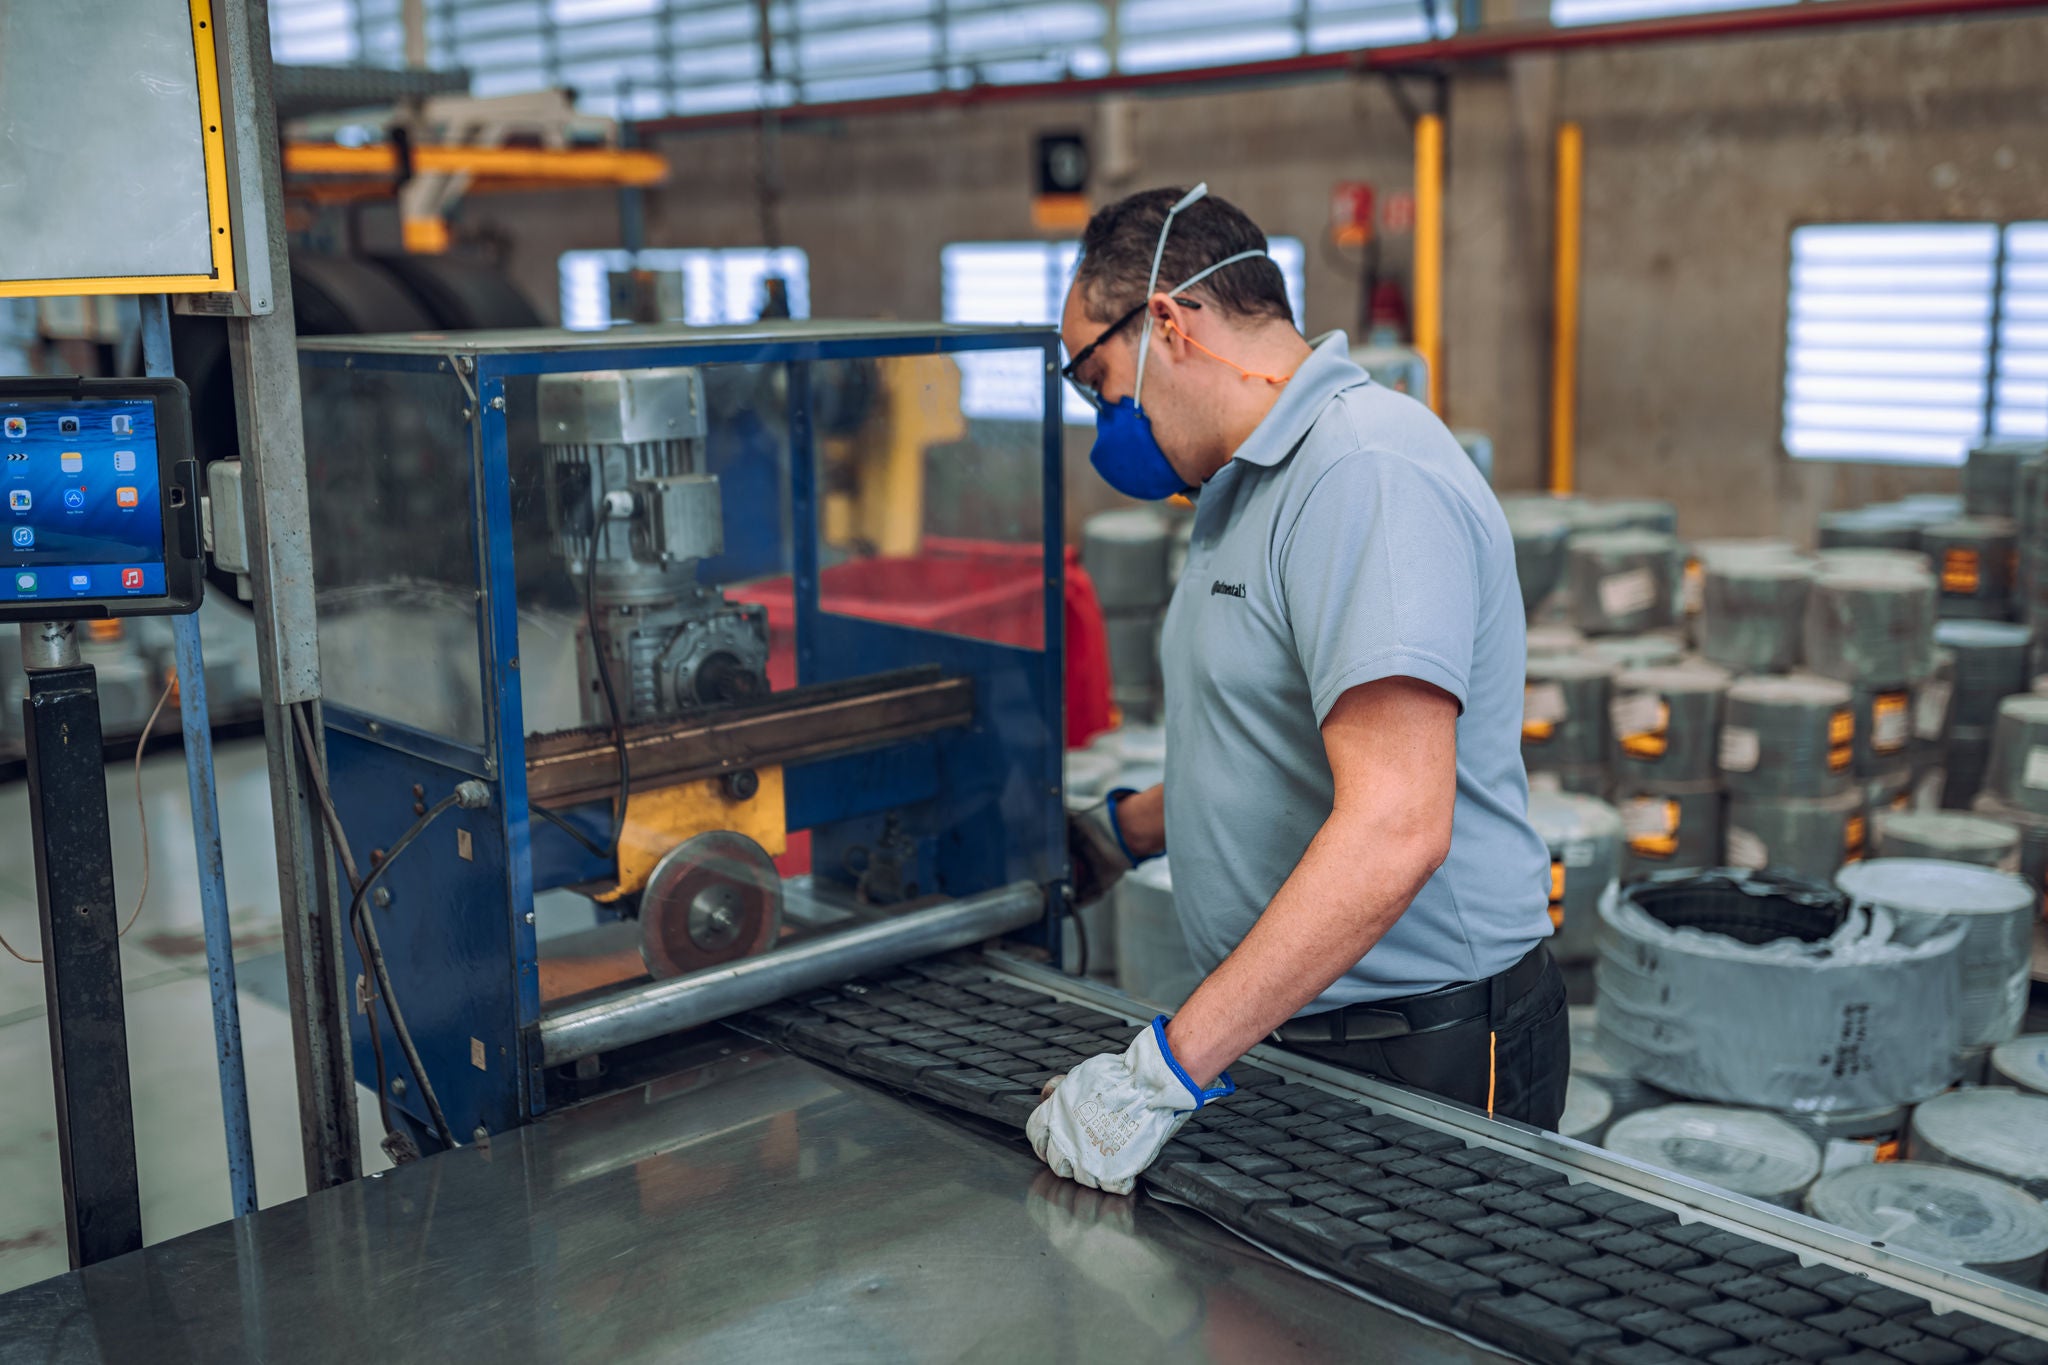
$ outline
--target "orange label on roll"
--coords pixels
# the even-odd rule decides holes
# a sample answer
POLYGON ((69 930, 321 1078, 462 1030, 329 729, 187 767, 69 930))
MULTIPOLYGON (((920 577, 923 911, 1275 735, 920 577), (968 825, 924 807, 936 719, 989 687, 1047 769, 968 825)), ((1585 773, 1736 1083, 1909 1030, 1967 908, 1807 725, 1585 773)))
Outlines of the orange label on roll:
POLYGON ((1624 813, 1624 825, 1629 834, 1628 845, 1633 852, 1646 858, 1665 859, 1676 854, 1682 811, 1677 800, 1639 797, 1631 801, 1624 813))
POLYGON ((1866 819, 1860 812, 1849 815, 1845 828, 1845 861, 1850 862, 1860 861, 1864 854, 1866 842, 1866 819))
POLYGON ((1838 773, 1847 769, 1853 760, 1854 712, 1848 708, 1842 708, 1831 713, 1828 724, 1828 766, 1830 771, 1838 773))
POLYGON ((1902 691, 1878 693, 1873 699, 1871 746, 1873 752, 1887 755, 1903 751, 1910 738, 1908 693, 1902 691))
POLYGON ((1941 574, 1942 591, 1949 594, 1973 595, 1977 592, 1981 577, 1979 557, 1977 550, 1964 547, 1953 547, 1944 552, 1941 574))
POLYGON ((1564 865, 1561 860, 1552 860, 1551 867, 1549 902, 1549 915, 1554 929, 1561 930, 1564 918, 1563 901, 1566 877, 1564 865))

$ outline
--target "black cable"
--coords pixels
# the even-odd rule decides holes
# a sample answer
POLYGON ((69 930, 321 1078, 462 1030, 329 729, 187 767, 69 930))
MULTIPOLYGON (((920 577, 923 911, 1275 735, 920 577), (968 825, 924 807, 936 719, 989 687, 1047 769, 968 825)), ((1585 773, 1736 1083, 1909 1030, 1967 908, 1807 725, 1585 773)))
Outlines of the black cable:
MULTIPOLYGON (((290 707, 301 745, 308 758, 308 768, 319 805, 333 841, 352 895, 361 884, 361 878, 326 786, 323 764, 317 760, 320 750, 315 746, 303 702, 290 707)), ((397 1130, 391 1114, 386 1065, 377 1010, 371 1002, 365 1001, 362 1006, 366 1016, 375 1072, 375 1091, 380 1122, 388 1138, 395 1137, 397 1130)), ((351 921, 348 931, 366 968, 370 960, 367 945, 355 924, 351 921)))
MULTIPOLYGON (((586 630, 613 731, 619 782, 612 834, 608 848, 600 850, 575 831, 569 831, 599 858, 615 858, 624 827, 631 782, 630 766, 623 713, 619 705, 606 654, 599 637, 595 593, 597 533, 594 529, 590 538, 590 551, 584 562, 586 630)), ((543 808, 540 813, 565 830, 570 829, 563 820, 543 808)), ((608 519, 602 531, 608 543, 610 527, 608 519)))
POLYGON ((601 859, 608 859, 615 854, 617 837, 614 833, 614 847, 607 848, 581 831, 554 810, 542 806, 530 805, 530 812, 554 825, 592 855, 601 859))
MULTIPOLYGON (((422 1097, 444 1142, 451 1148, 458 1145, 410 1033, 393 988, 373 919, 360 913, 369 888, 397 857, 434 819, 459 800, 453 793, 425 813, 393 846, 382 862, 366 877, 360 876, 328 788, 319 749, 314 745, 304 702, 291 707, 317 798, 337 848, 345 874, 354 892, 347 919, 360 957, 372 973, 402 1052, 421 1087, 422 1097)), ((389 1112, 388 1078, 376 1008, 366 1006, 373 1057, 376 1068, 380 1118, 389 1137, 397 1133, 389 1112)))
POLYGON ((358 926, 367 940, 368 960, 376 979, 378 992, 389 1015, 404 1056, 419 1083, 423 1099, 441 1139, 450 1149, 458 1146, 400 1010, 377 935, 374 918, 363 914, 365 901, 372 887, 400 856, 438 817, 458 804, 460 797, 452 792, 427 810, 390 848, 383 860, 368 873, 356 890, 348 912, 351 924, 358 926))
POLYGON ((1074 904, 1070 897, 1068 904, 1069 914, 1076 938, 1077 952, 1077 965, 1074 975, 1082 977, 1087 977, 1090 952, 1087 934, 1080 907, 1074 904))

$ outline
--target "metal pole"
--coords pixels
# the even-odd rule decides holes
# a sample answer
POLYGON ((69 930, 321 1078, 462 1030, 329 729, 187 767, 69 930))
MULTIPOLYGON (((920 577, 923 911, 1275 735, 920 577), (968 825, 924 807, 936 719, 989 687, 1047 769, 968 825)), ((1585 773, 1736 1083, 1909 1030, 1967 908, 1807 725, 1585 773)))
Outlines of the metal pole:
POLYGON ((823 937, 757 957, 636 988, 587 1004, 542 1016, 543 1065, 552 1066, 698 1026, 808 990, 1038 924, 1045 912, 1045 892, 1039 885, 1027 881, 823 937))
POLYGON ((1582 132, 1579 124, 1567 122, 1558 129, 1556 145, 1551 420, 1549 489, 1554 493, 1572 493, 1575 481, 1576 366, 1578 346, 1581 250, 1582 132))
POLYGON ((309 703, 313 730, 318 734, 319 661, 295 327, 289 279, 266 0, 216 0, 217 31, 222 41, 224 114, 234 125, 248 193, 261 192, 268 240, 244 244, 249 255, 266 258, 275 287, 271 314, 228 320, 235 391, 272 806, 306 1179, 309 1190, 326 1188, 362 1174, 346 1010, 342 927, 333 856, 318 817, 306 756, 297 746, 290 707, 309 703))
POLYGON ((22 707, 59 1153, 70 1263, 75 1270, 141 1248, 142 1232, 116 901, 96 674, 80 660, 73 621, 23 624, 20 631, 28 688, 22 707))
POLYGON ((1413 284, 1414 344, 1427 363, 1427 405, 1441 416, 1443 412, 1442 351, 1444 151, 1444 121, 1439 113, 1422 114, 1414 123, 1415 199, 1413 284))
MULTIPOLYGON (((229 1179, 234 1215, 240 1217, 257 1211, 257 1198, 231 930, 229 921, 200 626, 197 613, 173 618, 184 749, 210 986, 229 1179)), ((155 296, 141 299, 144 371, 154 377, 174 374, 167 299, 155 296)))

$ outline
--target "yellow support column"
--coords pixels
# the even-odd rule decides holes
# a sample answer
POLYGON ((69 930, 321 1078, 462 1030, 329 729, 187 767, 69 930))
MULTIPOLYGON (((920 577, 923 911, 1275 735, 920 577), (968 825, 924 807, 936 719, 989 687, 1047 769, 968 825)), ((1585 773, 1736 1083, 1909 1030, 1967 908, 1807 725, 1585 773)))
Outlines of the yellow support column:
POLYGON ((1574 488, 1576 369, 1579 317, 1582 181, 1582 130, 1576 123, 1561 124, 1557 134, 1555 176, 1555 238, 1550 459, 1550 488, 1553 493, 1571 493, 1574 488))
POLYGON ((1414 344, 1426 361, 1428 382, 1426 400, 1432 410, 1442 414, 1443 201, 1444 195, 1444 124, 1440 115, 1424 114, 1415 121, 1415 153, 1414 344))

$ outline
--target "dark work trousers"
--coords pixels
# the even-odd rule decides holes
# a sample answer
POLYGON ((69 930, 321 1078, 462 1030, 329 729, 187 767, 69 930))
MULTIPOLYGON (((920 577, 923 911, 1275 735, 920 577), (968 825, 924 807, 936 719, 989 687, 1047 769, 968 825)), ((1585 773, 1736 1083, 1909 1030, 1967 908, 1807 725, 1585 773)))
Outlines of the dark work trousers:
POLYGON ((1285 1048, 1324 1063, 1416 1089, 1486 1112, 1491 1088, 1492 1113, 1554 1131, 1563 1111, 1570 1066, 1570 1045, 1566 990, 1562 975, 1543 947, 1543 968, 1534 985, 1503 1004, 1498 1018, 1481 1017, 1430 1031, 1374 1040, 1339 1043, 1284 1041, 1285 1048))

